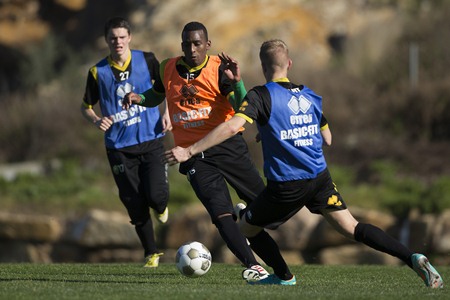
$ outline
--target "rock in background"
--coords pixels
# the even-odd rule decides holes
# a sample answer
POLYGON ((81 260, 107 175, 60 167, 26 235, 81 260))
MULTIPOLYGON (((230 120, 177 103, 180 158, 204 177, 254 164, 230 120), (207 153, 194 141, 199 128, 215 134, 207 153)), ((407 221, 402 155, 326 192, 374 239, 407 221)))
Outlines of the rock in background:
MULTIPOLYGON (((98 263, 115 262, 143 262, 143 254, 136 233, 127 216, 121 213, 92 210, 82 217, 75 219, 58 219, 52 216, 35 216, 0 213, 0 262, 37 262, 41 263, 84 262, 98 263)), ((334 265, 343 264, 380 264, 401 265, 400 261, 388 255, 371 249, 365 245, 348 240, 336 232, 319 215, 314 215, 304 209, 275 231, 268 231, 278 243, 288 263, 293 264, 309 263, 334 265)), ((184 242, 199 241, 209 248, 215 262, 238 263, 221 239, 209 216, 200 204, 186 206, 183 210, 171 215, 167 224, 155 224, 158 245, 165 254, 160 262, 174 263, 176 251, 184 242)), ((417 215, 409 223, 408 228, 389 214, 352 208, 353 213, 358 220, 376 225, 397 238, 401 230, 409 230, 409 237, 407 243, 412 249, 430 256, 437 265, 450 263, 449 255, 450 251, 450 209, 437 216, 429 215, 417 215)))

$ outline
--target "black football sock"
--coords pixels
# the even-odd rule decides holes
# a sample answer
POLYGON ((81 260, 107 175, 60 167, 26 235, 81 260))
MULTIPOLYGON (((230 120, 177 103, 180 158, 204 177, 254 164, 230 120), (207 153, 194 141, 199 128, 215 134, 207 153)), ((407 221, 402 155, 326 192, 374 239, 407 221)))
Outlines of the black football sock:
POLYGON ((135 229, 142 245, 144 249, 144 256, 147 256, 151 254, 159 252, 158 251, 157 247, 156 249, 156 244, 154 235, 154 231, 152 222, 149 218, 146 223, 142 224, 135 225, 135 229))
POLYGON ((263 230, 254 237, 249 237, 248 239, 254 252, 269 266, 273 268, 274 272, 280 279, 285 280, 290 280, 293 276, 288 267, 280 252, 279 248, 277 244, 273 239, 266 231, 263 230))
POLYGON ((222 238, 232 253, 247 267, 254 265, 259 264, 256 259, 245 238, 240 231, 238 226, 231 215, 219 218, 218 218, 215 224, 222 238))
POLYGON ((356 241, 361 242, 365 244, 370 247, 382 252, 389 254, 400 259, 406 263, 411 269, 412 267, 411 255, 415 253, 409 249, 398 241, 379 228, 370 224, 358 223, 355 229, 354 236, 356 241))

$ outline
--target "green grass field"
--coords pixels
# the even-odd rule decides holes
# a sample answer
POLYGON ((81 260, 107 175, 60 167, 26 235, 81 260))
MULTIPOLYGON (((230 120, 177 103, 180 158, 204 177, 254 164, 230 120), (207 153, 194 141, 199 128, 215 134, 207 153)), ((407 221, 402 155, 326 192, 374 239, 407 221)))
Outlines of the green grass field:
MULTIPOLYGON (((419 277, 407 267, 383 266, 333 266, 313 265, 291 266, 292 271, 297 275, 298 286, 250 286, 239 276, 243 268, 239 265, 214 263, 208 273, 202 277, 192 279, 181 276, 173 264, 163 263, 156 269, 147 269, 137 264, 20 264, 5 263, 0 265, 0 299, 140 299, 271 299, 409 299, 450 299, 450 294, 446 288, 435 290, 427 288, 419 277)), ((450 266, 437 267, 445 281, 450 275, 450 266)))

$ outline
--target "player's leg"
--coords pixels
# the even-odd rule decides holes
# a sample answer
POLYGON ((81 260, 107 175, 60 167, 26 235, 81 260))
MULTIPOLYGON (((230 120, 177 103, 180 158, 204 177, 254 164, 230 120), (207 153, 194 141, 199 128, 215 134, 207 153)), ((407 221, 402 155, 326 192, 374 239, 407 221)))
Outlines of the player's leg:
POLYGON ((443 283, 440 275, 428 261, 426 257, 420 254, 416 254, 396 239, 389 235, 381 229, 371 224, 359 223, 353 216, 347 208, 341 196, 338 192, 328 172, 321 174, 322 188, 313 201, 311 207, 315 207, 311 211, 318 210, 333 227, 339 232, 348 238, 363 243, 372 248, 391 255, 398 258, 414 270, 424 281, 427 286, 434 287, 442 287, 443 283))
POLYGON ((319 189, 316 195, 308 205, 308 208, 313 212, 317 212, 321 213, 331 226, 346 237, 353 240, 364 243, 370 247, 397 257, 402 260, 411 267, 411 255, 414 253, 395 239, 390 236, 379 228, 370 224, 359 223, 350 212, 332 180, 330 173, 326 170, 319 174, 317 180, 319 189))
POLYGON ((213 151, 226 151, 227 155, 221 155, 219 160, 214 162, 220 170, 228 183, 233 187, 240 199, 244 200, 248 204, 256 198, 265 188, 264 182, 259 172, 255 166, 249 153, 247 145, 241 134, 239 134, 229 139, 220 145, 220 148, 215 147, 210 150, 213 151))
MULTIPOLYGON (((247 204, 251 204, 265 189, 264 183, 249 154, 247 145, 241 135, 236 135, 220 145, 220 147, 211 149, 214 151, 226 151, 228 155, 214 162, 220 170, 228 183, 234 188, 240 199, 244 200, 247 204)), ((248 239, 252 250, 262 258, 265 263, 278 271, 278 274, 285 274, 284 270, 288 267, 282 258, 277 245, 273 239, 264 231, 257 227, 259 234, 249 235, 248 239), (275 259, 271 253, 273 252, 280 254, 275 259)), ((248 269, 244 271, 243 276, 246 279, 251 279, 252 270, 248 269)), ((238 204, 246 207, 242 202, 238 204)), ((236 210, 234 214, 240 214, 236 210)), ((239 219, 239 215, 234 216, 239 219)))
POLYGON ((372 248, 382 252, 387 253, 400 259, 405 262, 408 266, 412 267, 411 257, 414 253, 398 241, 379 228, 371 224, 359 223, 353 216, 348 209, 343 210, 322 210, 321 212, 330 225, 339 232, 348 238, 363 243, 372 248))
POLYGON ((321 213, 331 226, 347 238, 361 242, 372 248, 389 254, 399 258, 411 267, 411 256, 413 252, 379 228, 370 224, 359 223, 353 216, 348 209, 342 197, 338 191, 327 169, 317 177, 318 188, 318 192, 307 206, 310 211, 321 213))
POLYGON ((119 196, 127 211, 132 223, 135 227, 136 232, 144 250, 144 257, 148 257, 159 252, 156 246, 154 235, 153 225, 151 221, 148 206, 144 198, 139 192, 138 188, 140 180, 138 174, 140 161, 132 155, 127 155, 119 151, 113 150, 108 150, 107 153, 115 181, 119 191, 119 196))
POLYGON ((443 287, 443 281, 440 275, 424 255, 415 253, 398 241, 379 228, 371 224, 359 223, 355 220, 348 210, 328 211, 322 211, 325 218, 334 228, 345 236, 361 242, 374 249, 391 255, 400 259, 415 271, 422 279, 427 286, 434 288, 438 288, 443 287))
POLYGON ((162 143, 159 139, 147 142, 149 150, 140 157, 141 162, 139 171, 140 181, 139 189, 145 196, 149 207, 153 209, 158 220, 162 223, 167 222, 168 216, 169 185, 168 181, 167 164, 163 163, 162 159, 164 151, 164 147, 162 143))
POLYGON ((337 231, 348 239, 355 240, 355 229, 358 224, 358 222, 349 211, 348 209, 340 210, 324 209, 319 210, 328 223, 337 231))
POLYGON ((299 181, 284 183, 269 182, 267 187, 249 206, 245 211, 239 223, 241 230, 250 242, 252 248, 259 257, 274 270, 275 275, 260 283, 273 284, 292 285, 296 283, 295 277, 290 271, 283 257, 277 244, 269 234, 262 228, 269 227, 274 230, 280 225, 288 220, 300 210, 304 205, 304 203, 309 197, 311 181, 299 181))
POLYGON ((263 228, 249 224, 245 221, 245 217, 239 222, 241 230, 250 242, 251 247, 260 258, 269 266, 274 270, 274 273, 279 279, 288 281, 294 279, 294 275, 290 272, 289 268, 286 262, 282 256, 279 248, 277 244, 273 239, 263 228))
POLYGON ((272 217, 274 216, 269 213, 279 211, 279 208, 271 202, 265 202, 266 196, 268 192, 266 188, 257 199, 256 198, 242 216, 239 222, 239 226, 241 231, 250 243, 252 250, 269 266, 273 268, 275 274, 281 278, 285 278, 290 279, 292 276, 286 263, 282 256, 279 248, 277 244, 269 234, 265 231, 263 226, 255 225, 249 222, 260 222, 263 220, 272 223, 272 217))
POLYGON ((195 193, 209 213, 213 222, 217 228, 222 238, 232 253, 247 267, 259 264, 249 246, 245 238, 239 230, 239 228, 233 217, 233 206, 227 185, 220 171, 213 165, 204 161, 200 158, 194 158, 180 165, 180 172, 187 173, 189 181, 195 193))

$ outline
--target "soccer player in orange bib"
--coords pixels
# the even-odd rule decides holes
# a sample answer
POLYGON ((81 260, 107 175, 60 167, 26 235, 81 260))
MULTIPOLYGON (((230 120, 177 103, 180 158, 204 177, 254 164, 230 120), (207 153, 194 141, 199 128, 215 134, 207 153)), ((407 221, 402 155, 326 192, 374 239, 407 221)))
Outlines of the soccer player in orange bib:
MULTIPOLYGON (((246 93, 242 78, 235 76, 237 64, 223 64, 220 57, 206 54, 211 46, 206 27, 198 22, 191 22, 185 25, 181 35, 182 39, 181 48, 184 56, 170 58, 161 62, 160 77, 156 79, 152 88, 140 94, 130 92, 124 99, 124 108, 129 109, 134 104, 150 107, 156 106, 166 98, 173 128, 174 141, 177 146, 188 147, 205 136, 218 125, 232 118, 234 109, 238 109, 246 93)), ((240 133, 218 145, 196 155, 179 166, 179 171, 186 175, 197 196, 203 204, 228 247, 246 268, 242 274, 244 279, 258 280, 268 276, 267 271, 258 263, 245 238, 238 228, 232 201, 228 188, 227 183, 235 189, 239 197, 249 204, 264 188, 264 183, 249 155, 247 144, 240 133)))

